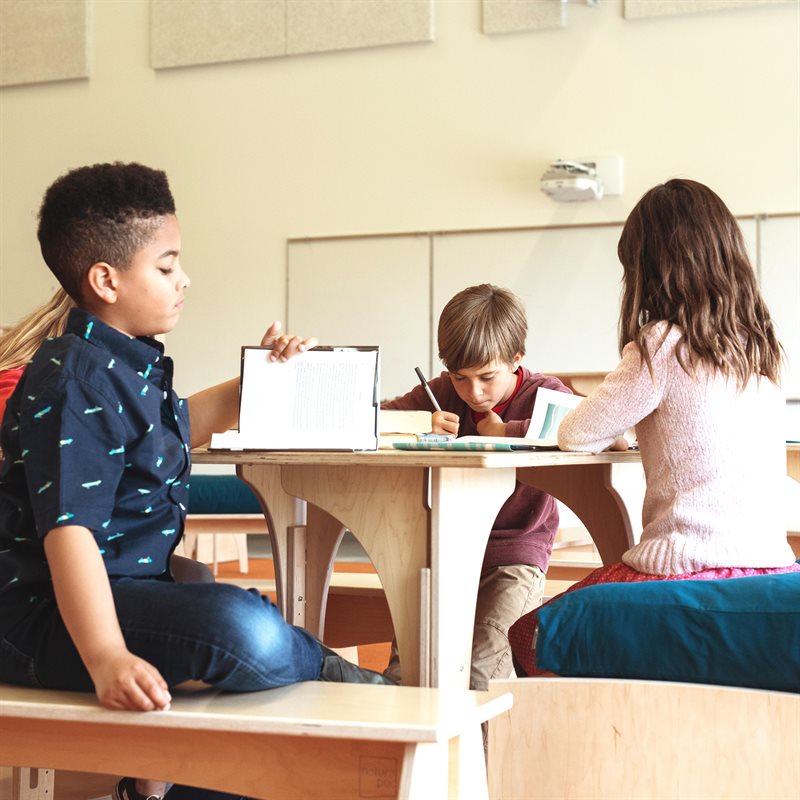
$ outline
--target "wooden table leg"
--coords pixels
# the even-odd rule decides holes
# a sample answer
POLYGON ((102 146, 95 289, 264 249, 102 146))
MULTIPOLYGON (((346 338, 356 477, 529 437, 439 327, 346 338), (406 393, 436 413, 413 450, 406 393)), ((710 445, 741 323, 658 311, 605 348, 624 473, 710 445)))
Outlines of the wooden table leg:
POLYGON ((795 480, 800 482, 800 449, 787 449, 787 474, 795 480))
POLYGON ((623 553, 633 545, 630 520, 624 502, 611 483, 611 463, 550 466, 519 469, 516 476, 520 481, 546 492, 564 503, 580 518, 592 537, 604 564, 619 562, 623 553))
POLYGON ((12 800, 51 800, 54 796, 54 785, 55 773, 54 769, 38 768, 29 768, 13 767, 12 772, 12 800))
POLYGON ((374 565, 382 583, 393 621, 401 659, 404 685, 420 685, 420 601, 419 582, 420 570, 427 565, 428 513, 424 504, 427 493, 427 472, 425 468, 401 468, 358 466, 326 466, 283 465, 283 488, 291 495, 303 498, 325 511, 353 532, 374 565))
POLYGON ((325 614, 329 587, 336 553, 344 535, 344 528, 341 522, 313 504, 309 504, 307 509, 305 583, 305 597, 306 603, 305 628, 319 638, 324 639, 325 614))
POLYGON ((503 503, 514 491, 516 472, 513 468, 484 470, 445 468, 432 469, 431 490, 432 523, 431 528, 431 579, 432 583, 431 636, 431 671, 432 687, 455 686, 469 689, 472 642, 477 593, 484 554, 493 523, 503 503))
POLYGON ((287 598, 286 594, 287 582, 287 533, 289 526, 296 524, 296 498, 286 493, 281 483, 280 466, 274 465, 264 465, 246 464, 237 466, 237 474, 254 492, 262 508, 268 527, 273 558, 278 605, 285 618, 287 614, 287 598))

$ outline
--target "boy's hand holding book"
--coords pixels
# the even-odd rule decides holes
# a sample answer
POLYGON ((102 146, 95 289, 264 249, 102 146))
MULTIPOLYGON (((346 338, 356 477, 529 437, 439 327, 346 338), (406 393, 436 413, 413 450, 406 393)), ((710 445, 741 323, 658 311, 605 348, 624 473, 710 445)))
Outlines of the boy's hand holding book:
POLYGON ((280 333, 282 325, 280 321, 274 321, 261 339, 261 346, 273 348, 270 357, 270 361, 286 361, 294 355, 304 352, 315 347, 318 343, 317 338, 313 337, 304 338, 300 336, 280 333))

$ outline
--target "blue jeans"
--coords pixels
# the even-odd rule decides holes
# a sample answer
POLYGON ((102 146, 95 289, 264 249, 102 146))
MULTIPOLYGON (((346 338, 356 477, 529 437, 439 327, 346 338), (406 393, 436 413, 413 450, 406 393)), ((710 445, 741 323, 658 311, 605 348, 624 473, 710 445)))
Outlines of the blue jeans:
MULTIPOLYGON (((201 681, 228 691, 246 693, 319 678, 323 654, 317 641, 305 630, 286 624, 273 602, 254 591, 223 584, 179 584, 156 579, 119 578, 111 582, 116 611, 128 649, 157 668, 171 689, 187 680, 201 681)), ((29 614, 0 640, 0 681, 44 688, 93 692, 93 682, 76 651, 53 598, 44 598, 34 605, 29 614)))

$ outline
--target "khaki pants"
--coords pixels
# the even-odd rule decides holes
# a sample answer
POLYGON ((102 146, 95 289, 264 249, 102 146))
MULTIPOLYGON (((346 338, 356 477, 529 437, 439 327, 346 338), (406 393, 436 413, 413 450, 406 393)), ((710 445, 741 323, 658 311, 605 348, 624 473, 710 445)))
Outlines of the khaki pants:
MULTIPOLYGON (((508 635, 509 627, 522 616, 541 605, 544 591, 545 574, 538 567, 527 565, 496 566, 481 578, 478 591, 473 639, 470 689, 486 690, 490 679, 511 677, 514 673, 508 635)), ((401 683, 401 670, 396 645, 393 641, 390 662, 383 674, 396 682, 401 683)))

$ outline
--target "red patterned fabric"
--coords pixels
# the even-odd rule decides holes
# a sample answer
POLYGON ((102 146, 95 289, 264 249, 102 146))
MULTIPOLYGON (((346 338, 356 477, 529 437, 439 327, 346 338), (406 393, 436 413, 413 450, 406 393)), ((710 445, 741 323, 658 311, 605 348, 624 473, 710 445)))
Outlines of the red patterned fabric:
MULTIPOLYGON (((677 580, 715 580, 800 571, 800 562, 786 567, 774 568, 718 568, 677 575, 657 575, 640 572, 620 562, 598 568, 561 594, 565 594, 589 586, 610 583, 632 583, 650 581, 677 580)), ((509 630, 509 639, 515 659, 529 676, 546 676, 554 674, 538 669, 535 665, 535 651, 533 647, 533 640, 537 626, 539 608, 518 619, 509 630)), ((545 606, 562 595, 558 595, 546 602, 545 606)))

